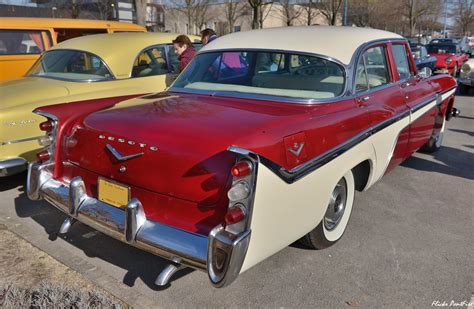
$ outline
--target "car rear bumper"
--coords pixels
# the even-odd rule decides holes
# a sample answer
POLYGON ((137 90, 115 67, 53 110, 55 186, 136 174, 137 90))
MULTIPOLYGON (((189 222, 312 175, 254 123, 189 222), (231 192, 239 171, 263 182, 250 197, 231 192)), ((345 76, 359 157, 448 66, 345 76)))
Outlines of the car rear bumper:
POLYGON ((232 235, 225 231, 220 225, 213 229, 208 237, 186 231, 146 219, 143 207, 138 199, 131 199, 124 209, 118 208, 102 202, 86 194, 84 183, 80 177, 73 178, 70 183, 63 183, 52 178, 52 164, 41 164, 33 161, 29 167, 27 185, 27 193, 29 198, 33 200, 44 199, 69 216, 109 236, 179 264, 208 272, 209 278, 214 286, 221 287, 229 284, 234 281, 240 272, 248 245, 250 237, 250 231, 237 235, 232 235), (214 269, 217 264, 221 269, 214 269), (217 260, 224 261, 224 263, 215 262, 217 260))
POLYGON ((28 164, 26 160, 22 158, 13 158, 15 159, 11 159, 0 161, 0 177, 4 177, 9 176, 20 173, 26 170, 28 166, 28 164))

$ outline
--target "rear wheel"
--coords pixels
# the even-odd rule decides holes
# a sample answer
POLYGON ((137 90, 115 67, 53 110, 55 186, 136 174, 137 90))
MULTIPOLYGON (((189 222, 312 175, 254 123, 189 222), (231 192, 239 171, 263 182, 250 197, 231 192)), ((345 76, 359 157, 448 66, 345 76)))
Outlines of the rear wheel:
POLYGON ((444 135, 445 128, 446 122, 446 117, 441 115, 442 116, 438 117, 432 135, 428 141, 423 147, 421 150, 424 152, 431 153, 438 151, 441 148, 444 135))
POLYGON ((328 207, 322 220, 317 227, 300 239, 300 242, 305 246, 311 249, 324 249, 336 243, 342 236, 348 223, 352 210, 354 199, 355 185, 352 171, 349 171, 341 178, 334 188, 329 199, 328 207))

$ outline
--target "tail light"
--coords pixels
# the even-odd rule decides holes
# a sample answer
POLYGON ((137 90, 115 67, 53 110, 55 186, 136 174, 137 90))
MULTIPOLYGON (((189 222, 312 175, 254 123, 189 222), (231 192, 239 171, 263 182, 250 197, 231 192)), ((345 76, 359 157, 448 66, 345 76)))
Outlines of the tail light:
POLYGON ((250 174, 252 171, 252 166, 250 162, 246 160, 242 160, 234 166, 231 170, 231 174, 235 177, 244 177, 250 175, 250 174))
POLYGON ((242 200, 248 197, 250 193, 250 189, 248 183, 244 181, 240 181, 231 187, 231 188, 228 192, 228 197, 230 201, 237 201, 242 200))
POLYGON ((50 160, 50 154, 48 150, 44 150, 42 151, 41 151, 36 154, 37 158, 40 162, 42 162, 50 160))
POLYGON ((54 126, 54 124, 52 120, 47 120, 47 121, 40 123, 39 127, 41 131, 50 132, 53 130, 54 126))
POLYGON ((242 221, 246 216, 245 209, 242 204, 238 204, 234 206, 230 208, 229 208, 225 216, 225 223, 228 225, 235 224, 242 221))

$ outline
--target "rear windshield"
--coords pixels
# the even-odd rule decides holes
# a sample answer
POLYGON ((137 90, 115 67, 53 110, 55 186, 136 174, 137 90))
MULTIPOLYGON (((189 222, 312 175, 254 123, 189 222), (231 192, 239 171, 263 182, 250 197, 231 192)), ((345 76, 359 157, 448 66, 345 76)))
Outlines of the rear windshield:
POLYGON ((456 52, 456 46, 454 45, 448 45, 438 44, 436 45, 428 45, 427 48, 429 54, 455 54, 456 52))
POLYGON ((0 30, 0 55, 4 55, 39 54, 50 47, 51 43, 49 34, 45 31, 29 30, 0 30))
POLYGON ((172 86, 172 90, 189 89, 207 92, 234 92, 295 98, 314 99, 332 98, 341 95, 344 89, 345 81, 344 67, 334 62, 317 56, 283 52, 269 51, 222 51, 218 52, 208 52, 198 55, 178 78, 172 86))
POLYGON ((33 76, 46 77, 76 81, 100 81, 113 79, 113 76, 104 63, 98 56, 84 51, 68 50, 54 50, 44 53, 38 61, 34 65, 27 74, 27 76, 33 76))

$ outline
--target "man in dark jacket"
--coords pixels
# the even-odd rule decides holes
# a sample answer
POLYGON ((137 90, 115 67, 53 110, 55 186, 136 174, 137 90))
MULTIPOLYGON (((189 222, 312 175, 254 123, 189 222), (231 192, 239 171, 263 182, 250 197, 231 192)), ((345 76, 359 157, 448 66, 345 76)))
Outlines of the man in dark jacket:
POLYGON ((181 73, 188 64, 196 54, 196 51, 190 39, 185 35, 179 35, 176 39, 171 42, 175 45, 174 46, 175 50, 178 56, 179 61, 180 61, 178 69, 178 73, 181 73))
POLYGON ((203 45, 207 45, 218 37, 214 30, 208 28, 206 29, 205 29, 200 32, 201 36, 201 41, 203 45))

